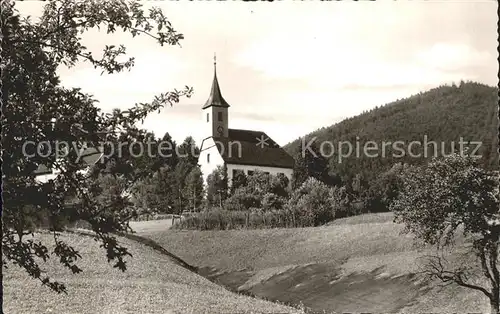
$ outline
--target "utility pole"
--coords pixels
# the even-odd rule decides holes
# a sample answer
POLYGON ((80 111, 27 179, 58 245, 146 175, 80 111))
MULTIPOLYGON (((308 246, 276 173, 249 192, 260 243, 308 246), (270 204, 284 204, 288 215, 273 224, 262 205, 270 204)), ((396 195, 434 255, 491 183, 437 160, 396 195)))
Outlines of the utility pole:
POLYGON ((222 190, 220 189, 218 189, 219 195, 220 208, 222 209, 222 190))
POLYGON ((182 212, 182 200, 181 193, 181 189, 180 187, 178 188, 179 192, 179 214, 183 213, 182 212))
POLYGON ((193 191, 193 212, 195 211, 196 207, 196 186, 195 184, 193 191))

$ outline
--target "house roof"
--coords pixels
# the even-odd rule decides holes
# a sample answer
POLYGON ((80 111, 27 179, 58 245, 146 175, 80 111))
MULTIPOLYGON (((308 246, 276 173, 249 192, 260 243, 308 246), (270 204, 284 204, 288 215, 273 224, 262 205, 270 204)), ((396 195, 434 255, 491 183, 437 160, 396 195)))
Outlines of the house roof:
MULTIPOLYGON (((81 153, 82 167, 82 168, 93 165, 99 161, 102 155, 102 154, 98 149, 94 148, 87 148, 81 153)), ((51 174, 53 172, 52 171, 47 165, 41 164, 34 173, 38 176, 41 175, 51 174)))
POLYGON ((214 76, 211 90, 210 95, 208 99, 202 109, 205 109, 212 106, 222 107, 226 108, 230 107, 226 100, 223 97, 221 93, 220 88, 217 77, 215 59, 214 62, 214 76))
POLYGON ((292 169, 294 165, 294 159, 264 132, 258 131, 235 129, 228 129, 228 137, 213 137, 219 152, 226 163, 233 164, 275 167, 292 169))

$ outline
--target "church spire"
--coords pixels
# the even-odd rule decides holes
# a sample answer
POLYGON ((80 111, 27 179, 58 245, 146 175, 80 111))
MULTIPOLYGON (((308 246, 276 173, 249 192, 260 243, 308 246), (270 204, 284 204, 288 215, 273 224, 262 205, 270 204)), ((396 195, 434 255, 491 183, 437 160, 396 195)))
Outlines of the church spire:
POLYGON ((214 76, 212 84, 211 92, 209 97, 202 109, 205 109, 211 106, 223 107, 227 108, 230 106, 222 96, 217 78, 216 67, 216 56, 214 52, 214 76))

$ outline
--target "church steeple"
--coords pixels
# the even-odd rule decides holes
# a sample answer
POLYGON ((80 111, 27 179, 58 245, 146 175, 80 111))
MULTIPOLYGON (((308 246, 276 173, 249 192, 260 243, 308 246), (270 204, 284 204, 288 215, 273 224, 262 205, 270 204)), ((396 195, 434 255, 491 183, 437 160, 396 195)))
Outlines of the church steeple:
POLYGON ((214 76, 212 84, 211 92, 209 97, 202 109, 205 109, 212 106, 227 108, 230 107, 228 103, 226 101, 222 96, 217 78, 216 67, 216 57, 214 53, 214 76))

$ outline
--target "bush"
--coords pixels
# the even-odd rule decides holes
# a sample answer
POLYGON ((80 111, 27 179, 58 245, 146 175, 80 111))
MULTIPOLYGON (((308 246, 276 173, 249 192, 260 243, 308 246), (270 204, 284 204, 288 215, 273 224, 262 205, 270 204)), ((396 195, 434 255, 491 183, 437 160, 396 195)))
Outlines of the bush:
POLYGON ((261 199, 255 194, 249 191, 244 187, 240 187, 234 191, 233 195, 230 196, 224 203, 225 209, 233 211, 241 211, 248 210, 253 207, 258 209, 261 205, 261 199))
POLYGON ((361 202, 355 203, 352 194, 344 187, 330 187, 317 179, 309 178, 299 188, 294 190, 287 201, 288 191, 284 188, 288 182, 279 177, 274 177, 260 173, 247 177, 248 184, 235 189, 232 195, 224 203, 224 209, 215 208, 198 213, 186 218, 173 226, 174 229, 215 230, 221 230, 246 228, 306 227, 323 225, 335 219, 360 214, 364 211, 365 205, 361 202))
POLYGON ((396 200, 401 189, 402 183, 399 175, 409 166, 406 164, 396 163, 387 171, 383 173, 375 180, 371 184, 366 202, 367 204, 367 209, 371 212, 387 212, 392 203, 396 200))
POLYGON ((355 207, 353 203, 353 198, 351 194, 347 191, 346 187, 334 187, 330 189, 329 200, 331 203, 332 218, 334 219, 361 214, 363 210, 362 204, 358 204, 355 207))
POLYGON ((262 200, 261 205, 262 203, 262 209, 266 211, 275 210, 281 210, 286 202, 285 198, 273 193, 267 193, 263 196, 262 200))
POLYGON ((297 189, 292 194, 286 206, 288 210, 294 213, 296 226, 317 226, 323 224, 332 220, 334 218, 332 208, 331 189, 327 185, 318 180, 313 178, 309 178, 297 189))
POLYGON ((24 229, 27 230, 34 231, 38 229, 52 230, 57 231, 63 231, 66 227, 71 227, 75 224, 75 220, 73 220, 75 215, 75 209, 71 206, 67 205, 64 210, 65 210, 65 215, 55 215, 45 208, 38 208, 34 206, 26 206, 22 209, 23 225, 24 229))
POLYGON ((256 208, 268 210, 276 209, 277 210, 282 209, 286 199, 289 195, 288 186, 289 182, 285 175, 273 175, 267 174, 261 171, 256 171, 255 173, 247 177, 241 174, 240 173, 235 183, 236 185, 232 187, 232 192, 230 197, 225 201, 224 205, 225 209, 232 210, 248 210, 251 208, 256 208))

